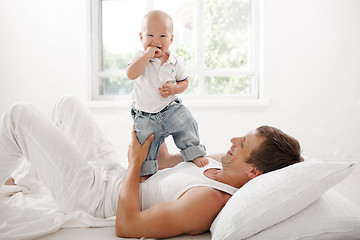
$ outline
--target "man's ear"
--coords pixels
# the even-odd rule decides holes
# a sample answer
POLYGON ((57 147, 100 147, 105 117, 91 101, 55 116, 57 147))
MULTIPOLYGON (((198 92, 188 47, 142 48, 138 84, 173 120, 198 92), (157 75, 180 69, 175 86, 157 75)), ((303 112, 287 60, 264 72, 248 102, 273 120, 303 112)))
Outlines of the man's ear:
POLYGON ((261 172, 258 168, 252 166, 249 172, 248 173, 248 177, 252 179, 262 174, 262 170, 261 172))

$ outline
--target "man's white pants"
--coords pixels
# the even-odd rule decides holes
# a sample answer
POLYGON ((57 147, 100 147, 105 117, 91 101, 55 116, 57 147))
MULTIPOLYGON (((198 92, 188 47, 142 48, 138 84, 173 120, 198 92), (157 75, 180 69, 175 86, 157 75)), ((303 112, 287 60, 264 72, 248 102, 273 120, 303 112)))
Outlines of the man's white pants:
POLYGON ((108 217, 115 216, 118 193, 126 171, 120 163, 116 152, 113 146, 99 128, 93 118, 90 111, 75 97, 64 97, 57 101, 51 115, 51 119, 38 109, 34 104, 26 103, 16 103, 0 117, 0 187, 22 162, 24 158, 28 160, 61 208, 66 212, 81 210, 98 217, 108 217))

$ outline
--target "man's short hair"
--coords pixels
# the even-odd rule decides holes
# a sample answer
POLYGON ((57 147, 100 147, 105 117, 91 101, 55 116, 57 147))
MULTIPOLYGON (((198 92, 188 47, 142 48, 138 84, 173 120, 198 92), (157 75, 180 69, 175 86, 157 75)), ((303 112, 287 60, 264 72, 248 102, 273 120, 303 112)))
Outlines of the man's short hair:
POLYGON ((259 169, 262 173, 266 173, 275 170, 303 161, 303 159, 301 156, 301 148, 299 142, 294 138, 290 136, 278 129, 274 127, 266 126, 259 126, 256 130, 259 135, 265 138, 265 139, 256 150, 252 151, 248 160, 247 159, 247 163, 251 164, 259 169))

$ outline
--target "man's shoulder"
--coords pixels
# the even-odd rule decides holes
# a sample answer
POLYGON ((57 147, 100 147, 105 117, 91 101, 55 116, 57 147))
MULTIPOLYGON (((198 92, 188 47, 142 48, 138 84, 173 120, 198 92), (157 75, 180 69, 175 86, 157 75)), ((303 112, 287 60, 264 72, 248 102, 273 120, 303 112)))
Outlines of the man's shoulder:
POLYGON ((198 199, 204 203, 205 204, 211 205, 212 207, 216 207, 213 205, 217 205, 222 208, 230 198, 232 196, 231 195, 222 191, 215 189, 211 187, 203 186, 198 186, 200 187, 195 187, 188 190, 184 195, 184 197, 194 199, 198 199))

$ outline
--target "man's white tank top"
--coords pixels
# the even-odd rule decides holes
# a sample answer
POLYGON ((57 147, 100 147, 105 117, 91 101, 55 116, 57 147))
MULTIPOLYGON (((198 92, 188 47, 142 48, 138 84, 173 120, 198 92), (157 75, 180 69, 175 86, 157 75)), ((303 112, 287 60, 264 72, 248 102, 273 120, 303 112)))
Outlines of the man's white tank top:
POLYGON ((229 185, 210 179, 204 175, 205 170, 212 168, 222 168, 221 164, 213 159, 209 159, 209 164, 202 168, 198 167, 193 162, 182 162, 172 168, 160 170, 144 182, 140 184, 140 196, 142 211, 160 203, 176 200, 186 191, 193 187, 204 186, 210 187, 227 193, 233 195, 238 189, 229 185))

